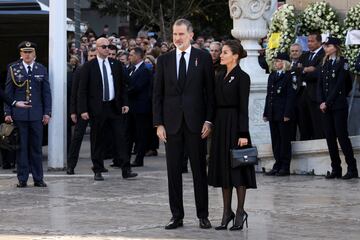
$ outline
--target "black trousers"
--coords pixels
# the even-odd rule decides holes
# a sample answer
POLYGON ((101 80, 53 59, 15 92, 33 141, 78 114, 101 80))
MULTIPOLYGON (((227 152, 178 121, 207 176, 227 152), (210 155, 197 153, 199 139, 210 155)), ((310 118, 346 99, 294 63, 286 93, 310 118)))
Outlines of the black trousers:
POLYGON ((167 134, 166 155, 168 178, 168 186, 170 206, 173 217, 182 219, 184 216, 183 199, 182 176, 182 169, 184 158, 184 146, 189 157, 193 176, 194 187, 197 215, 198 218, 208 218, 208 191, 206 167, 206 162, 205 147, 206 141, 201 138, 201 133, 194 133, 189 130, 184 120, 183 121, 180 130, 175 134, 167 134))
POLYGON ((291 120, 286 122, 282 121, 269 121, 271 137, 273 153, 274 154, 275 162, 273 169, 278 171, 282 170, 289 171, 290 169, 290 163, 292 154, 291 149, 291 143, 292 135, 293 123, 291 120))
POLYGON ((148 149, 151 134, 152 126, 152 119, 150 113, 128 113, 128 132, 129 136, 128 137, 129 141, 128 148, 128 153, 131 157, 131 152, 134 144, 136 144, 137 155, 136 156, 135 162, 139 164, 143 164, 145 154, 148 149))
POLYGON ((354 156, 352 145, 348 136, 347 119, 348 113, 347 108, 337 110, 331 110, 327 112, 322 114, 322 123, 324 127, 325 134, 330 156, 332 169, 335 172, 342 172, 341 164, 341 160, 339 155, 339 151, 337 141, 338 140, 342 150, 345 157, 346 162, 348 166, 348 172, 357 172, 357 167, 356 160, 354 156))
POLYGON ((32 174, 34 182, 39 182, 43 181, 42 150, 43 125, 41 120, 35 121, 19 121, 15 120, 15 123, 19 130, 20 140, 20 149, 16 150, 17 170, 17 176, 19 181, 23 182, 27 182, 30 171, 32 174))
POLYGON ((71 169, 75 169, 76 166, 78 161, 79 155, 80 150, 84 135, 89 121, 87 120, 83 120, 79 114, 77 118, 78 120, 76 124, 75 123, 74 130, 73 137, 72 137, 68 152, 67 167, 67 168, 71 169))
POLYGON ((111 130, 113 134, 111 137, 113 138, 115 150, 115 157, 120 164, 123 171, 130 168, 130 161, 129 157, 127 153, 127 141, 125 133, 125 129, 126 119, 124 115, 117 114, 115 107, 115 101, 105 102, 104 101, 102 114, 95 116, 90 116, 90 122, 91 132, 90 136, 91 144, 91 156, 93 164, 93 171, 96 173, 100 172, 104 167, 104 159, 106 148, 106 144, 105 137, 108 137, 103 130, 106 124, 111 130))

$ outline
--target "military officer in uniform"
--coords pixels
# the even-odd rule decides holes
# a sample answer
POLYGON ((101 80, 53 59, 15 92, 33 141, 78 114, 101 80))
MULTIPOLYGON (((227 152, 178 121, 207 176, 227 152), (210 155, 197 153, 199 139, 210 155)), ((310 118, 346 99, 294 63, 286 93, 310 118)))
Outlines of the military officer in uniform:
POLYGON ((272 145, 273 152, 275 160, 275 163, 271 171, 267 172, 266 175, 286 176, 290 175, 291 147, 292 130, 294 122, 293 122, 295 114, 295 98, 296 92, 294 88, 290 72, 290 67, 289 56, 284 53, 279 53, 274 59, 274 66, 275 70, 269 75, 266 100, 263 116, 264 121, 269 121, 272 145))
POLYGON ((51 114, 51 96, 50 87, 48 79, 47 69, 39 63, 35 62, 36 52, 36 44, 28 41, 24 41, 18 46, 22 60, 15 63, 10 66, 8 71, 5 92, 9 98, 15 101, 27 101, 32 107, 27 109, 19 108, 13 108, 13 106, 5 104, 5 121, 10 123, 14 121, 19 130, 20 140, 20 149, 16 151, 17 167, 18 187, 22 188, 27 186, 27 181, 31 170, 34 182, 34 186, 39 187, 45 187, 47 186, 43 179, 42 156, 42 147, 43 125, 48 124, 51 114))
POLYGON ((356 161, 354 157, 353 148, 348 136, 347 124, 348 112, 348 105, 346 97, 346 76, 348 69, 348 61, 341 56, 340 48, 341 40, 333 37, 329 37, 324 46, 325 53, 325 57, 321 65, 317 93, 319 107, 322 113, 322 122, 331 160, 332 171, 327 174, 326 178, 329 179, 338 178, 349 179, 358 177, 358 173, 356 161), (348 166, 346 175, 342 176, 341 160, 339 154, 337 140, 338 140, 348 166))

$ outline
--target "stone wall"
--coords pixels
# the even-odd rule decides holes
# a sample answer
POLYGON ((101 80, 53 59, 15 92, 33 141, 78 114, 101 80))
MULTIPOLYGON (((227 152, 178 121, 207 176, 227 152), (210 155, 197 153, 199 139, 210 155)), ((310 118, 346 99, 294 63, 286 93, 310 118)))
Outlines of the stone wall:
MULTIPOLYGON (((326 0, 326 2, 329 2, 332 7, 336 9, 339 13, 341 17, 344 17, 348 10, 352 7, 356 5, 359 1, 360 0, 326 0)), ((318 2, 321 0, 287 0, 286 3, 292 4, 297 8, 295 9, 301 10, 305 9, 308 5, 310 3, 314 2, 318 2)))

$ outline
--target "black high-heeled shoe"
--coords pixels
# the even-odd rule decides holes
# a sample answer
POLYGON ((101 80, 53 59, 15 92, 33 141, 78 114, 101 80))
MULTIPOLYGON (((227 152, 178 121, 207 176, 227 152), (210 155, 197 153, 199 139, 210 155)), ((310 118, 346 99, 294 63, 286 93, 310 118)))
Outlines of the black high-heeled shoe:
POLYGON ((232 211, 231 214, 228 216, 227 217, 225 221, 225 223, 221 223, 221 225, 217 227, 215 227, 215 230, 226 230, 228 225, 231 220, 233 221, 233 226, 234 224, 235 215, 232 211))
POLYGON ((244 223, 246 222, 246 226, 248 229, 248 214, 244 211, 240 213, 237 212, 235 220, 235 222, 231 228, 228 230, 232 231, 236 231, 244 229, 243 228, 244 223))

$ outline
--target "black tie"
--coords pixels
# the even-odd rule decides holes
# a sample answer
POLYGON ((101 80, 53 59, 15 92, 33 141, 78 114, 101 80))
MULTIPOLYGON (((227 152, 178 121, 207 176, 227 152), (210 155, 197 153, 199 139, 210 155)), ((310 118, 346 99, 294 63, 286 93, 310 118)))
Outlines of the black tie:
POLYGON ((31 77, 32 73, 31 66, 30 65, 27 67, 28 71, 29 72, 27 72, 29 77, 31 77))
POLYGON ((310 61, 313 59, 313 58, 315 54, 315 52, 310 52, 309 62, 310 61))
POLYGON ((109 85, 107 71, 105 64, 105 60, 103 60, 103 66, 102 64, 103 69, 103 73, 104 87, 104 101, 108 101, 110 100, 109 93, 109 85))
POLYGON ((180 86, 183 90, 185 84, 186 78, 186 63, 185 58, 184 56, 186 52, 182 52, 182 55, 180 59, 179 69, 179 73, 178 80, 180 86))

